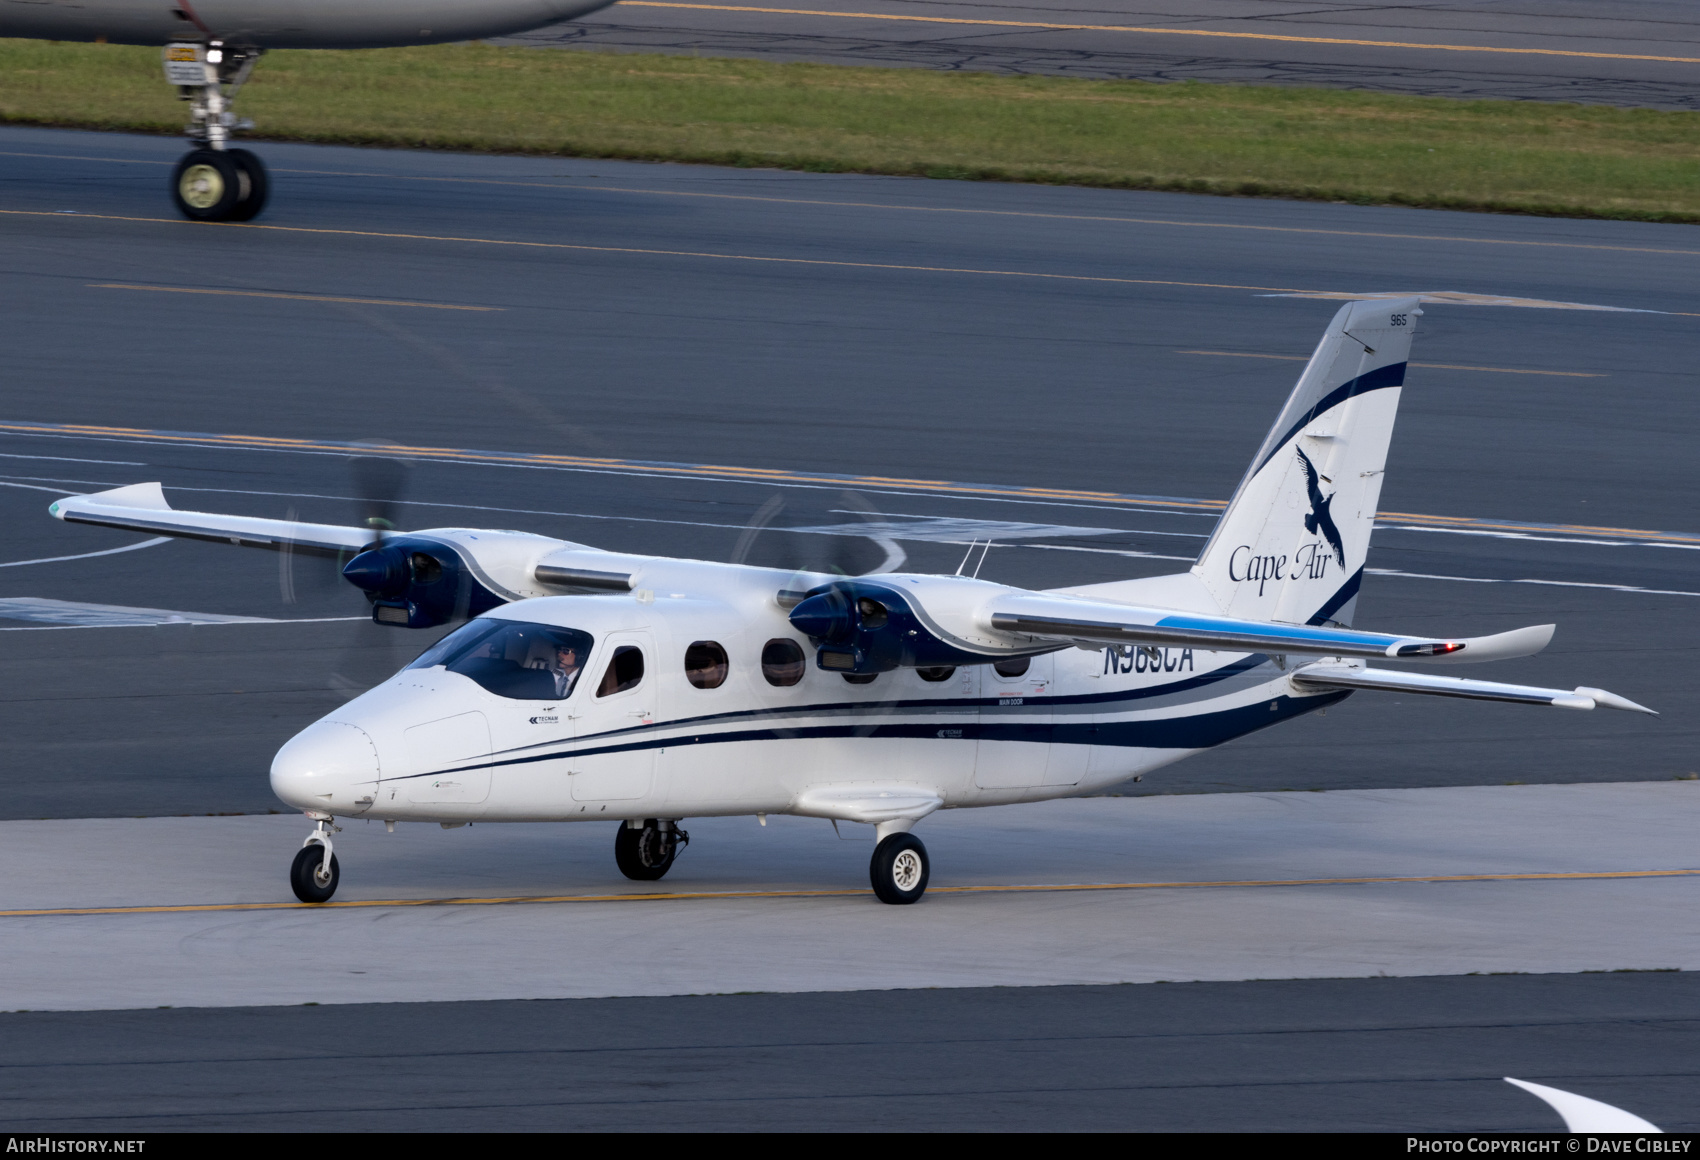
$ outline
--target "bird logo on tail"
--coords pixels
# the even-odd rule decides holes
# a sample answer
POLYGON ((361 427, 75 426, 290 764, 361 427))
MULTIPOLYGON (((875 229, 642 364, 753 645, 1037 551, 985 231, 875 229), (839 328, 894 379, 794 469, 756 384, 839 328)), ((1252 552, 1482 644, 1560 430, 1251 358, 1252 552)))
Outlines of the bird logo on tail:
POLYGON ((1333 495, 1323 496, 1321 489, 1321 476, 1302 448, 1296 448, 1299 460, 1305 472, 1307 489, 1311 510, 1304 518, 1304 527, 1312 534, 1319 534, 1329 543, 1340 566, 1345 568, 1345 550, 1342 536, 1330 512, 1333 495))

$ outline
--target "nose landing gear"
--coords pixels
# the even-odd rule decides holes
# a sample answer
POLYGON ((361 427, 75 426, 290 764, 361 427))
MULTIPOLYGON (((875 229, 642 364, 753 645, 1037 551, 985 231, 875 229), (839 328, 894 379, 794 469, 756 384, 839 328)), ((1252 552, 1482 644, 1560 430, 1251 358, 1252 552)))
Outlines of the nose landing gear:
POLYGON ((666 874, 675 860, 679 848, 689 843, 689 834, 679 829, 673 820, 644 819, 641 823, 622 822, 616 838, 615 856, 618 868, 629 879, 644 881, 658 880, 666 874))
POLYGON ((167 81, 179 87, 180 97, 190 102, 190 120, 185 132, 196 145, 177 165, 171 181, 172 199, 183 216, 198 221, 247 221, 257 215, 265 205, 270 186, 264 164, 250 151, 227 147, 232 132, 252 127, 252 122, 236 118, 229 108, 263 50, 227 46, 220 40, 204 42, 176 42, 167 46, 163 57, 167 81))
POLYGON ((312 813, 307 815, 317 821, 317 826, 304 842, 294 859, 290 873, 290 881, 293 892, 300 901, 315 904, 328 902, 335 892, 339 881, 339 865, 332 849, 331 832, 341 832, 341 827, 331 825, 331 815, 312 813))

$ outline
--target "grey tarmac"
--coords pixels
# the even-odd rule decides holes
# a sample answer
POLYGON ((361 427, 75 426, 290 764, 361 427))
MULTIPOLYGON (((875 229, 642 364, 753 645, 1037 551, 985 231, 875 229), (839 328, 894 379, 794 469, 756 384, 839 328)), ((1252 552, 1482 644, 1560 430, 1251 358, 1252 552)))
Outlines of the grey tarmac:
POLYGON ((1700 1048, 1695 974, 1629 974, 1276 981, 1095 987, 983 988, 571 1000, 0 1014, 0 1061, 11 1096, 0 1125, 13 1132, 320 1131, 987 1131, 1175 1131, 1562 1132, 1556 1113, 1502 1081, 1505 1074, 1570 1090, 1631 1110, 1670 1132, 1696 1131, 1693 1060, 1700 1048))

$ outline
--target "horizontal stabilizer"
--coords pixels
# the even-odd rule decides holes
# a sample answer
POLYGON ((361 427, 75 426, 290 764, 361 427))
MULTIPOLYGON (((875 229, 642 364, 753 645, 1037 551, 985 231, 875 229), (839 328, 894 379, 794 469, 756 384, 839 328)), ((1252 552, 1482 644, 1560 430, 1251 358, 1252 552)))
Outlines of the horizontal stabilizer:
POLYGON ((331 556, 344 551, 359 551, 370 545, 375 535, 367 529, 218 514, 172 510, 158 482, 137 484, 83 496, 69 496, 50 505, 50 513, 64 521, 167 536, 274 549, 284 549, 331 556))
POLYGON ((1322 662, 1303 666, 1292 674, 1291 681, 1301 689, 1315 691, 1334 689, 1366 689, 1448 697, 1543 705, 1582 710, 1604 707, 1657 715, 1655 711, 1604 690, 1582 687, 1570 691, 1372 668, 1335 662, 1322 662))
POLYGON ((1173 646, 1217 651, 1420 660, 1494 660, 1537 653, 1551 639, 1553 626, 1539 626, 1486 637, 1445 639, 1373 633, 1328 626, 1300 625, 1184 613, 1036 594, 1007 596, 987 605, 986 627, 1002 632, 1089 645, 1173 646))

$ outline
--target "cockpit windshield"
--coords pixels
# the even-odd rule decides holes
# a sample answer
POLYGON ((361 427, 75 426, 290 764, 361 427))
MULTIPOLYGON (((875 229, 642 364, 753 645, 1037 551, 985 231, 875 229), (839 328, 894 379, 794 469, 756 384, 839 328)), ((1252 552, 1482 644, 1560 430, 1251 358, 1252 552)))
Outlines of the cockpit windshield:
POLYGON ((492 693, 515 699, 563 700, 571 695, 591 650, 593 637, 579 630, 499 619, 478 619, 449 634, 407 667, 411 670, 441 666, 472 679, 492 693))

